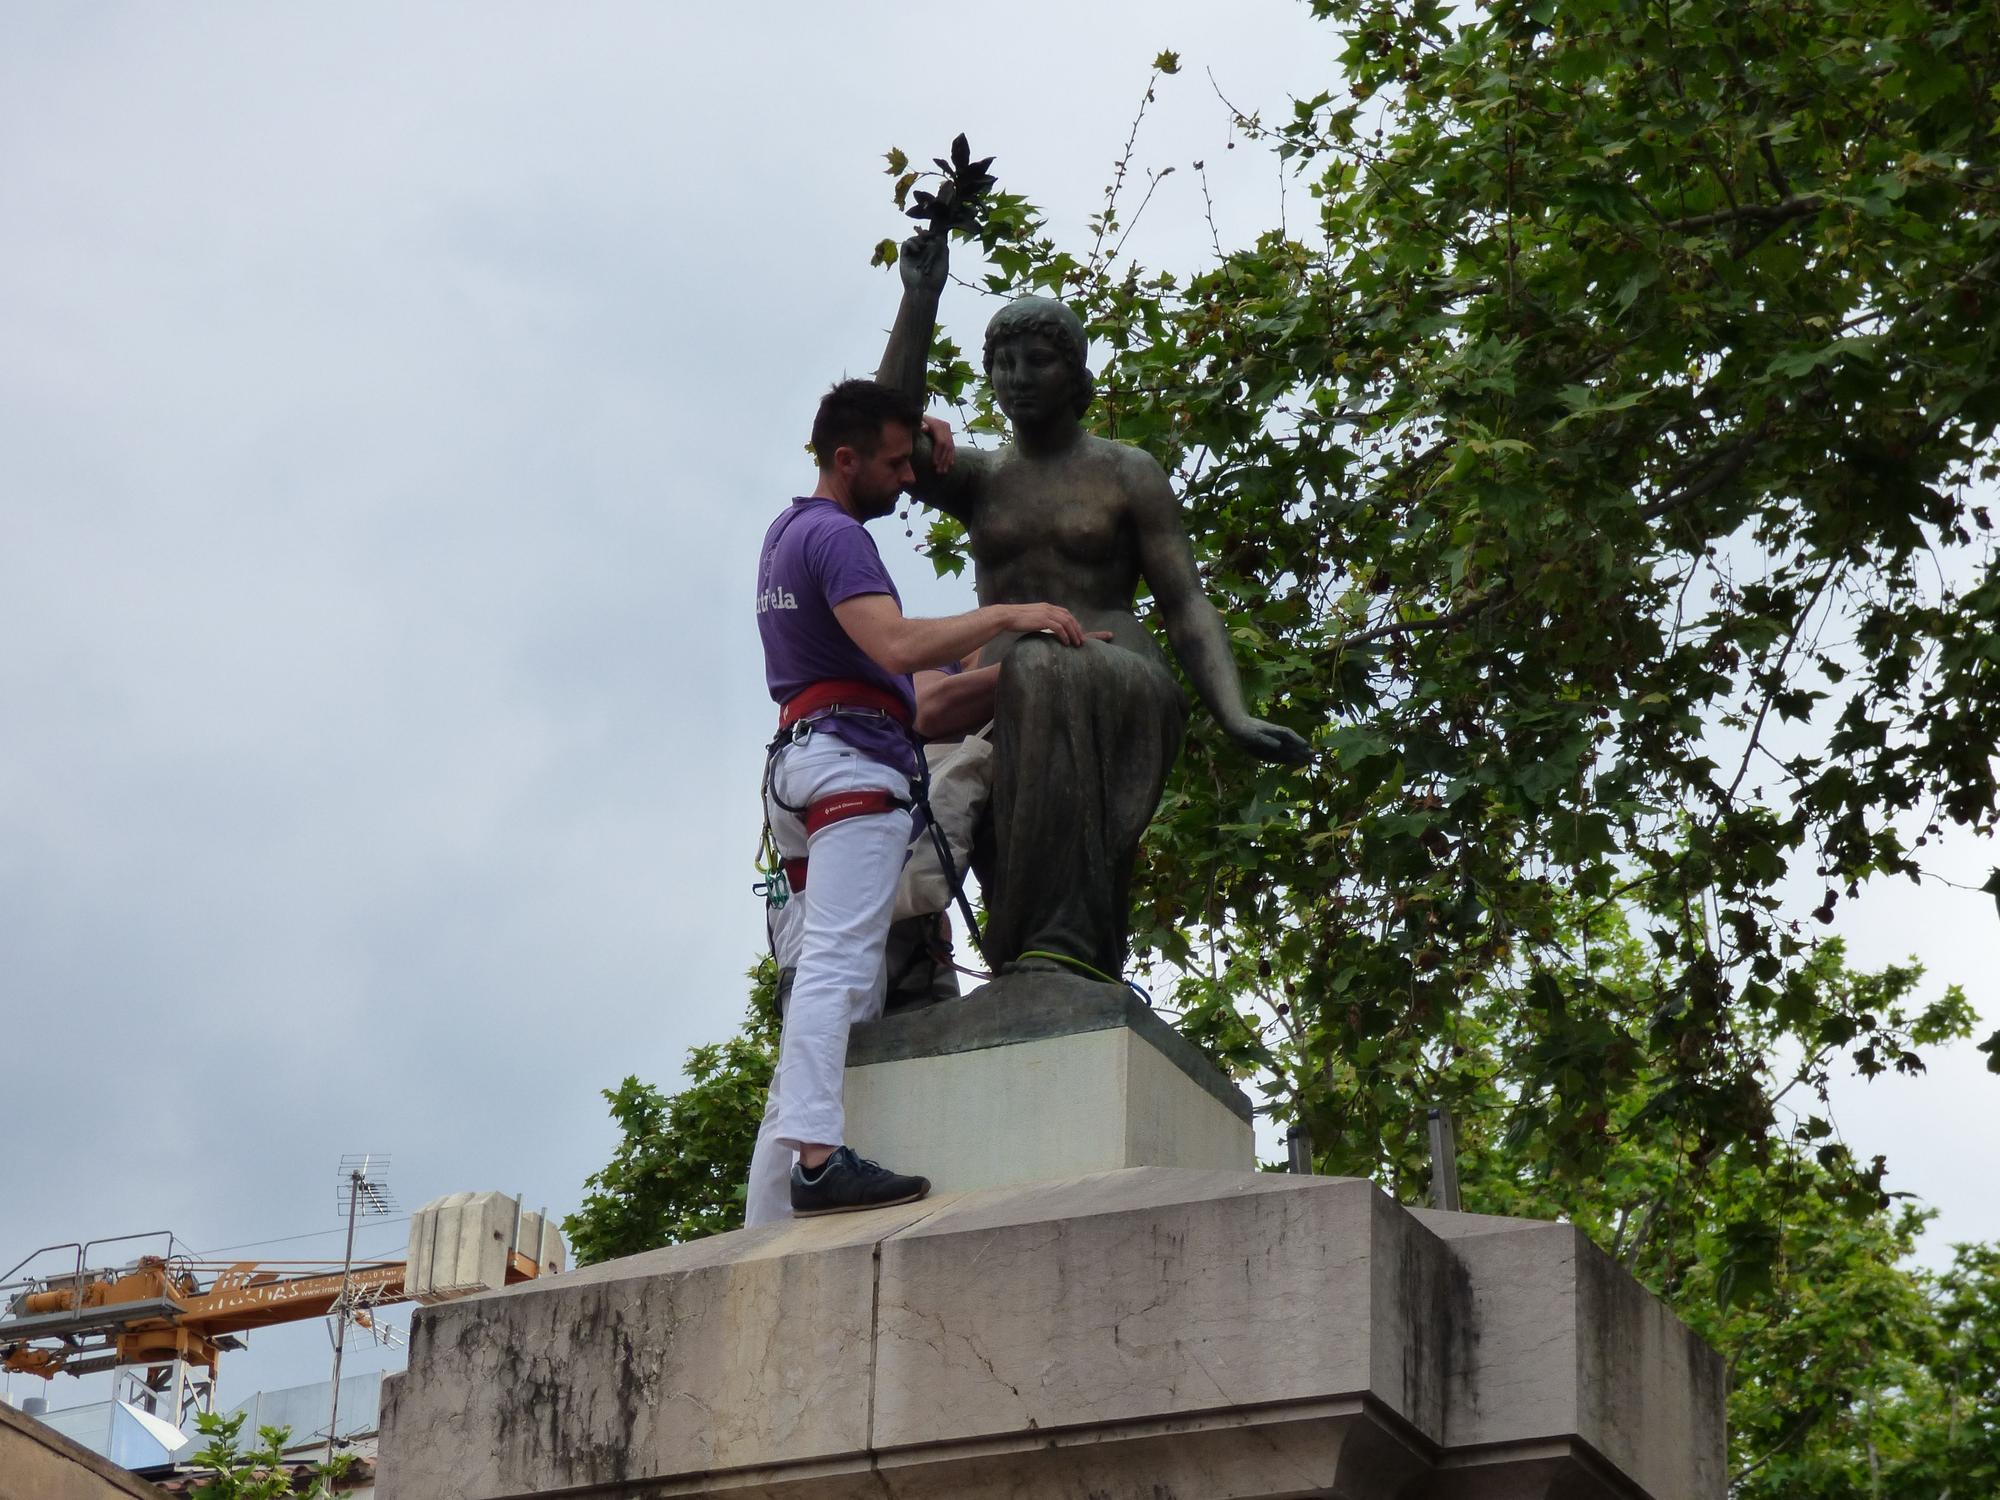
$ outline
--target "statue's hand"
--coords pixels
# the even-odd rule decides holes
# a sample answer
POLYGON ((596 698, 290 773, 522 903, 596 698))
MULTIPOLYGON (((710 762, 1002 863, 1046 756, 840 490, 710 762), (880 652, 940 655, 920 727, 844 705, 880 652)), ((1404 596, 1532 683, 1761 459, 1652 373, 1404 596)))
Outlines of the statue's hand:
POLYGON ((1303 764, 1310 756, 1310 747, 1304 739, 1293 731, 1283 726, 1247 716, 1223 727, 1236 743, 1259 758, 1294 765, 1303 764))
POLYGON ((948 241, 944 234, 921 231, 903 241, 897 261, 906 292, 935 298, 941 296, 948 274, 948 241))

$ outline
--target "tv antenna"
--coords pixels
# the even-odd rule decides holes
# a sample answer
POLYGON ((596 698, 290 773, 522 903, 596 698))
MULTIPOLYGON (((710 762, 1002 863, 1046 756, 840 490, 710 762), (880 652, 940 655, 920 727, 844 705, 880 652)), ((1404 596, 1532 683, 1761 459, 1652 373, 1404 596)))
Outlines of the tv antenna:
POLYGON ((356 1224, 360 1217, 386 1217, 395 1213, 396 1205, 385 1178, 390 1159, 387 1153, 366 1153, 343 1156, 337 1183, 337 1207, 346 1216, 347 1228, 340 1293, 330 1312, 334 1345, 330 1417, 327 1438, 326 1463, 331 1464, 335 1453, 342 1364, 346 1329, 360 1306, 352 1285, 353 1250, 356 1224))

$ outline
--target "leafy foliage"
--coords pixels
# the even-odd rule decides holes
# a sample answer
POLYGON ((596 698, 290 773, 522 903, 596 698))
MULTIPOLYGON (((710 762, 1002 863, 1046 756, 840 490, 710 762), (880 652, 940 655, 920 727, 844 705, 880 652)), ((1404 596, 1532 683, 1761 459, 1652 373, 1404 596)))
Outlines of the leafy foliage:
MULTIPOLYGON (((1848 1496, 1944 1493, 1953 1474, 1971 1474, 2000 1458, 2000 1427, 1980 1416, 1996 1386, 1990 1348, 2000 1325, 1991 1247, 1962 1247, 1952 1269, 1937 1276, 1904 1265, 1929 1214, 1882 1194, 1880 1158, 1860 1168, 1825 1117, 1802 1113, 1764 1159, 1724 1150, 1688 1150, 1671 1117, 1650 1109, 1653 1064, 1639 1059, 1596 1094, 1605 1116, 1592 1122, 1594 1175, 1563 1172, 1560 1116, 1526 1130, 1500 1088, 1481 1090, 1482 1109, 1458 1122, 1464 1200, 1481 1211, 1569 1219, 1665 1299, 1725 1357, 1730 1379, 1729 1421, 1740 1497, 1848 1496)), ((1801 981, 1877 1009, 1933 1039, 1965 1034, 1970 1013, 1955 990, 1916 1008, 1921 970, 1898 965, 1872 975, 1849 971, 1838 939, 1816 950, 1801 981)), ((1609 1012, 1646 1006, 1648 954, 1614 911, 1601 911, 1575 939, 1597 1006, 1609 1012)), ((1468 1001, 1468 1051, 1454 1066, 1490 1079, 1518 1000, 1498 989, 1468 1001)))
MULTIPOLYGON (((1834 1071, 1920 1073, 1925 1049, 1967 1036, 1974 1015, 1955 990, 1924 999, 1914 965, 1856 974, 1819 930, 1874 878, 1924 878, 1924 852, 1948 825, 1988 835, 2000 816, 2000 600, 1985 492, 2000 471, 2000 11, 1941 0, 1497 0, 1475 11, 1428 0, 1312 0, 1339 40, 1341 85, 1271 116, 1227 105, 1239 137, 1278 155, 1292 185, 1273 229, 1194 266, 1148 270, 1125 250, 1174 165, 1135 175, 1143 103, 1085 241, 1063 245, 1025 197, 993 191, 974 226, 991 295, 1059 294, 1085 318, 1100 356, 1096 429, 1147 448, 1176 476, 1205 583, 1236 639, 1253 708, 1314 734, 1320 755, 1301 770, 1251 764, 1199 716, 1148 841, 1136 888, 1137 945, 1170 973, 1183 1028, 1312 1135, 1320 1170, 1371 1176, 1408 1201, 1426 1191, 1425 1110, 1444 1104, 1460 1122, 1467 1207, 1574 1219, 1696 1324, 1731 1360, 1739 1491, 1757 1497, 1992 1490, 2000 1270, 1991 1247, 1967 1247, 1936 1276, 1901 1266, 1923 1219, 1887 1191, 1886 1163, 1842 1142, 1823 1099, 1834 1071), (1791 899, 1797 876, 1817 876, 1818 905, 1791 899)), ((1003 427, 950 327, 934 343, 930 384, 977 434, 1003 427)), ((926 539, 940 572, 963 567, 963 534, 939 517, 926 539)), ((643 1222, 641 1235, 726 1219, 679 1210, 643 1222)), ((657 1136, 676 1100, 631 1117, 657 1136)), ((1181 68, 1162 53, 1144 97, 1181 68)))
POLYGON ((290 1436, 290 1428, 265 1426, 258 1429, 259 1446, 244 1452, 240 1436, 248 1413, 226 1415, 204 1412, 196 1414, 196 1426, 208 1442, 191 1456, 191 1464, 214 1472, 191 1491, 195 1500, 329 1500, 330 1488, 352 1464, 349 1455, 337 1455, 331 1464, 315 1466, 303 1488, 296 1487, 293 1475, 295 1463, 284 1455, 290 1436))
MULTIPOLYGON (((1648 1112, 1673 1122, 1687 1150, 1766 1163, 1779 1136, 1772 1058, 1797 1051, 1809 1090, 1838 1065, 1917 1072, 1920 1042, 1952 1034, 1940 1015, 1884 1012, 1866 991, 1814 983, 1811 928, 1876 875, 1921 876, 1921 851, 1946 823, 1993 830, 2000 710, 2000 600, 1977 485, 1998 473, 2000 207, 1994 165, 2000 21, 1984 10, 1903 0, 1740 4, 1498 3, 1466 18, 1440 4, 1322 0, 1313 7, 1343 33, 1345 91, 1299 102, 1278 122, 1232 110, 1239 131, 1276 151, 1311 194, 1316 223, 1276 229, 1189 272, 1150 272, 1122 255, 1128 142, 1085 254, 1064 250, 1025 202, 985 225, 989 291, 1063 294, 1103 349, 1098 429, 1148 448, 1178 475, 1202 567, 1268 712, 1317 730, 1321 756, 1302 772, 1251 765, 1199 722, 1147 846, 1140 942, 1183 971, 1189 1029, 1246 1069, 1265 1069, 1277 1114, 1309 1125, 1326 1167, 1406 1182, 1421 1174, 1422 1106, 1472 1107, 1488 1089, 1560 1172, 1595 1171, 1606 1095, 1643 1077, 1648 1112), (1650 954, 1641 1001, 1607 1009, 1566 937, 1598 906, 1627 914, 1650 954), (1517 1006, 1483 1073, 1452 1065, 1473 1043, 1465 996, 1492 988, 1517 1006), (1786 876, 1818 870, 1825 895, 1811 914, 1784 907, 1786 876)), ((932 380, 978 430, 997 425, 954 342, 940 338, 932 380)), ((1873 1164, 1830 1163, 1858 1204, 1880 1188, 1873 1164)), ((957 529, 940 521, 929 536, 942 567, 957 562, 957 529)))
POLYGON ((924 222, 929 234, 976 233, 982 200, 996 182, 990 170, 993 157, 972 161, 966 136, 961 133, 952 142, 950 158, 933 158, 941 179, 935 193, 919 189, 907 211, 908 217, 924 222))
POLYGON ((622 1136, 610 1163, 586 1179, 586 1195, 578 1212, 565 1218, 563 1228, 578 1265, 586 1265, 739 1227, 743 1217, 745 1179, 775 1060, 778 1025, 775 964, 767 955, 750 969, 751 998, 743 1031, 725 1042, 692 1048, 686 1062, 687 1087, 671 1097, 634 1076, 603 1092, 622 1136))
MULTIPOLYGON (((969 238, 978 238, 984 216, 985 202, 996 181, 990 170, 993 157, 972 161, 966 136, 961 133, 952 142, 949 158, 934 158, 938 182, 935 191, 917 189, 911 202, 912 190, 923 174, 908 169, 908 157, 898 148, 886 153, 887 173, 896 178, 894 194, 898 207, 905 209, 907 216, 925 224, 922 233, 935 236, 956 234, 969 238)), ((891 238, 878 243, 871 264, 892 264, 898 259, 898 247, 891 238)))
MULTIPOLYGON (((1341 39, 1342 85, 1271 118, 1227 106, 1240 135, 1276 153, 1311 209, 1198 267, 1151 271, 1122 252, 1168 167, 1125 219, 1129 140, 1084 248, 1059 244, 1030 203, 988 226, 986 290, 1063 295, 1102 350, 1096 429, 1147 448, 1177 475, 1207 589, 1225 613, 1261 711, 1316 731, 1321 755, 1304 771, 1251 765, 1199 720, 1150 837, 1138 886, 1140 942, 1177 972, 1183 1029, 1266 1089, 1273 1114, 1308 1127, 1321 1168, 1424 1191, 1426 1107, 1448 1105, 1504 1177, 1469 1184, 1471 1207, 1578 1215, 1745 1361, 1789 1332, 1837 1342, 1856 1326, 1804 1317, 1797 1266, 1843 1275, 1844 1307, 1897 1294, 1813 1393, 1770 1373, 1770 1423, 1742 1396, 1738 1447, 1770 1477, 1854 1437, 1856 1391, 1909 1417, 1944 1347, 1920 1332, 1939 1294, 1892 1267, 1913 1230, 1892 1215, 1883 1163, 1839 1142, 1823 1099, 1833 1071, 1920 1073, 1924 1048, 1965 1036, 1974 1016, 1960 994, 1918 1002, 1911 968, 1855 976, 1813 932, 1873 878, 1924 878, 1923 852, 1948 824, 1987 835, 2000 809, 2000 605, 1986 496, 2000 469, 2000 12, 1935 0, 1497 1, 1473 12, 1431 1, 1313 0, 1341 39), (1817 874, 1819 902, 1788 904, 1794 878, 1817 874)), ((978 433, 1001 426, 948 329, 939 332, 931 381, 978 433)), ((962 566, 962 535, 940 520, 927 538, 940 570, 962 566)))

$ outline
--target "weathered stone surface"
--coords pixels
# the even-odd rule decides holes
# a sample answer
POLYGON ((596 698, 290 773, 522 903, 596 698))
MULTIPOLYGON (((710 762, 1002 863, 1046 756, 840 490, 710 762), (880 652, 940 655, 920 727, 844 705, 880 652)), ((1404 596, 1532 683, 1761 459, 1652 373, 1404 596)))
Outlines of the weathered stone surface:
POLYGON ((882 1244, 874 1438, 884 1447, 1364 1394, 1427 1432, 1442 1421, 1441 1325, 1422 1315, 1444 1295, 1447 1260, 1442 1247, 1365 1181, 1252 1174, 1136 1171, 1086 1178, 1030 1193, 966 1196, 882 1244))
POLYGON ((1720 1385, 1712 1354, 1567 1226, 1406 1212, 1364 1181, 1147 1168, 937 1198, 905 1208, 743 1231, 416 1313, 409 1373, 386 1402, 381 1483, 384 1500, 494 1500, 562 1492, 645 1500, 704 1495, 794 1500, 1071 1495, 1105 1500, 1289 1496, 1712 1500, 1722 1495, 1720 1385))
POLYGON ((1060 974, 1019 974, 998 979, 966 998, 854 1028, 845 1083, 846 1137, 864 1153, 929 1176, 939 1192, 955 1192, 1142 1166, 1248 1171, 1255 1165, 1250 1103, 1225 1075, 1127 988, 1060 974))
POLYGON ((168 1500, 164 1491, 88 1450, 25 1413, 0 1404, 0 1500, 168 1500))
POLYGON ((1236 1102, 1248 1103, 1231 1085, 1235 1100, 1219 1099, 1215 1089, 1190 1090, 1179 1066, 1136 1030, 1123 1033, 1124 1151, 1117 1167, 1158 1166, 1231 1171, 1255 1171, 1255 1134, 1246 1114, 1237 1113, 1236 1102))
POLYGON ((448 1497, 534 1494, 575 1485, 620 1485, 639 1478, 796 1463, 867 1450, 877 1243, 925 1212, 913 1207, 769 1226, 625 1259, 415 1313, 411 1327, 410 1373, 385 1400, 384 1429, 395 1431, 393 1467, 425 1478, 405 1491, 403 1475, 384 1480, 384 1492, 444 1500, 448 1497))
POLYGON ((1426 1500, 1641 1500, 1648 1493, 1630 1485, 1585 1444, 1574 1439, 1555 1439, 1534 1443, 1508 1444, 1501 1448, 1467 1454, 1447 1454, 1414 1492, 1426 1500))
POLYGON ((883 1494, 915 1500, 1016 1500, 1029 1496, 1101 1497, 1106 1500, 1265 1500, 1275 1496, 1397 1496, 1429 1467, 1420 1445, 1386 1424, 1360 1400, 1264 1411, 1221 1413, 1163 1423, 1092 1427, 876 1456, 883 1494))
POLYGON ((1721 1494, 1726 1478, 1725 1386, 1721 1359, 1572 1225, 1416 1209, 1411 1217, 1447 1243, 1464 1272, 1470 1303, 1458 1325, 1462 1346, 1454 1352, 1444 1440, 1449 1447, 1471 1449, 1487 1444, 1572 1436, 1653 1495, 1721 1494))
POLYGON ((1191 1042, 1127 985, 1106 983, 1075 974, 1036 972, 1002 975, 974 989, 961 1000, 899 1012, 852 1028, 847 1059, 849 1067, 981 1050, 1018 1043, 1124 1029, 1138 1033, 1162 1059, 1248 1124, 1254 1115, 1247 1096, 1191 1042))

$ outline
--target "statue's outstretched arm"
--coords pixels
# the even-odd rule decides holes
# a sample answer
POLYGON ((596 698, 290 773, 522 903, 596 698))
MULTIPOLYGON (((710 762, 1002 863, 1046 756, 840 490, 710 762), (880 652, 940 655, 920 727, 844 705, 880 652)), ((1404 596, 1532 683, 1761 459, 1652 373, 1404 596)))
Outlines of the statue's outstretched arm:
MULTIPOLYGON (((926 378, 938 307, 948 271, 948 250, 945 236, 923 232, 904 241, 897 261, 905 290, 875 380, 901 392, 920 408, 927 404, 926 378)), ((917 479, 912 492, 921 500, 964 522, 979 477, 988 460, 974 449, 960 448, 948 475, 931 466, 929 438, 919 434, 914 461, 917 479)))
POLYGON ((875 380, 900 392, 920 406, 925 404, 927 363, 936 323, 938 307, 949 270, 948 243, 943 235, 919 233, 904 241, 897 260, 903 286, 902 299, 875 380))
POLYGON ((1151 457, 1133 449, 1134 483, 1132 512, 1138 535, 1141 569, 1151 589, 1170 643, 1188 677, 1220 726, 1235 741, 1259 757, 1298 764, 1310 754, 1306 742, 1292 730, 1251 716, 1244 705, 1240 678, 1223 620, 1202 590, 1178 501, 1163 470, 1151 457))

